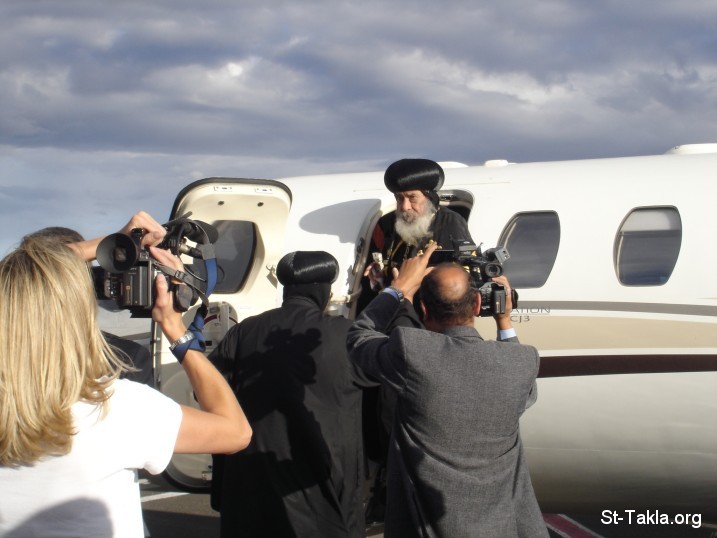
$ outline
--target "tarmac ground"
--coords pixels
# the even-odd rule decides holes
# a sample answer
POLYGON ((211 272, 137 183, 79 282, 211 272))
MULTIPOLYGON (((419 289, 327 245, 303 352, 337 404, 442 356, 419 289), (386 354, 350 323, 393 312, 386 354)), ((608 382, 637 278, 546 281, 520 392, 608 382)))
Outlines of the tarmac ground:
MULTIPOLYGON (((210 538, 219 536, 219 514, 211 508, 208 493, 188 493, 180 491, 172 486, 161 477, 141 474, 140 484, 145 525, 151 538, 210 538)), ((717 526, 702 521, 699 528, 695 528, 689 523, 679 525, 673 524, 638 524, 634 519, 629 523, 625 520, 618 522, 612 520, 608 524, 602 514, 544 514, 551 538, 717 538, 717 526)), ((366 537, 383 538, 383 526, 377 525, 366 528, 366 537)))

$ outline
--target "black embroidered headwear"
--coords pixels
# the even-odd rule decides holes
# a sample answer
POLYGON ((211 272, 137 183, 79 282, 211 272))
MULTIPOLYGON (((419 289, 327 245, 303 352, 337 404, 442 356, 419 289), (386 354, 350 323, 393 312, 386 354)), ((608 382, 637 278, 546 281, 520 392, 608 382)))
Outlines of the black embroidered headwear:
POLYGON ((420 189, 437 207, 439 196, 435 193, 442 187, 445 177, 442 167, 433 160, 412 158, 398 160, 390 165, 386 170, 384 176, 384 182, 388 190, 394 193, 420 189))
POLYGON ((302 296, 312 299, 320 308, 324 308, 328 302, 330 296, 331 284, 337 279, 339 272, 339 266, 337 260, 329 253, 322 251, 297 251, 285 255, 278 263, 276 273, 278 280, 284 287, 283 297, 302 296))

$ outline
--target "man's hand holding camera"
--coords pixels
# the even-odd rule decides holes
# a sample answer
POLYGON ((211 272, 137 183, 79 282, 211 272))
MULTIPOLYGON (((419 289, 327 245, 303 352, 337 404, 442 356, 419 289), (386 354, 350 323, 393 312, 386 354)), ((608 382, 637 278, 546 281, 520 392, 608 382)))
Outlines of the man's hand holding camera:
MULTIPOLYGON (((436 266, 429 265, 431 255, 438 247, 434 244, 430 244, 423 253, 413 258, 407 259, 402 265, 400 271, 394 268, 392 286, 401 292, 406 300, 413 302, 414 296, 420 287, 423 280, 436 266)), ((511 316, 513 305, 513 293, 506 275, 501 275, 489 279, 493 283, 501 285, 504 289, 505 301, 503 311, 496 311, 493 315, 499 331, 512 329, 511 316)), ((481 315, 481 293, 477 292, 476 300, 475 315, 481 315)))
POLYGON ((426 248, 425 252, 415 257, 405 260, 401 266, 400 272, 394 268, 393 273, 392 287, 403 293, 405 299, 412 302, 415 294, 418 290, 424 277, 432 271, 434 267, 427 267, 432 253, 437 249, 437 244, 433 243, 426 248))
POLYGON ((492 278, 492 281, 502 285, 505 287, 505 294, 506 298, 505 303, 505 308, 503 313, 497 313, 493 316, 496 321, 499 330, 506 330, 512 328, 511 316, 513 305, 512 296, 513 298, 513 293, 507 278, 504 274, 497 277, 492 278))

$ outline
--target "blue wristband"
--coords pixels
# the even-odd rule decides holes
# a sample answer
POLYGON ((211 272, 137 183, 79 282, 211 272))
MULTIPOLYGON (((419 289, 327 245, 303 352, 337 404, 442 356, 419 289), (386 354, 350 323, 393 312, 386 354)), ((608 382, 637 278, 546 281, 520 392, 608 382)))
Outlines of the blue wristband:
POLYGON ((186 333, 176 341, 170 345, 170 350, 178 361, 181 364, 188 350, 193 349, 203 353, 206 349, 206 342, 202 333, 204 326, 204 319, 202 309, 198 309, 194 319, 188 328, 186 333))

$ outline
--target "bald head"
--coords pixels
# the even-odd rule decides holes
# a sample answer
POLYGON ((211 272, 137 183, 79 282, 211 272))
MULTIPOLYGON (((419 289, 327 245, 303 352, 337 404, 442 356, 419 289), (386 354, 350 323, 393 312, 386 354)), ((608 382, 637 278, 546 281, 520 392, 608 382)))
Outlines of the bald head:
POLYGON ((423 279, 420 289, 420 297, 426 311, 426 319, 443 326, 466 325, 472 325, 475 312, 476 291, 471 285, 469 274, 463 267, 453 263, 447 263, 438 266, 423 279))

